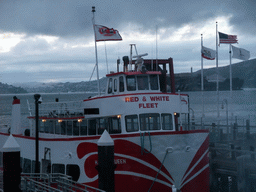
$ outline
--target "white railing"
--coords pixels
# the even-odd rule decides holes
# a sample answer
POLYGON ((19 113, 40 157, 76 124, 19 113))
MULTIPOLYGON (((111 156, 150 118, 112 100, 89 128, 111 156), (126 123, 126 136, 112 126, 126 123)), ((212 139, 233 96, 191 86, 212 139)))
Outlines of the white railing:
MULTIPOLYGON (((73 102, 53 102, 41 103, 39 106, 39 115, 42 116, 59 116, 61 115, 65 117, 69 117, 73 115, 77 115, 79 113, 82 113, 83 115, 82 101, 75 101, 77 102, 71 101, 73 102), (78 113, 76 114, 74 113, 78 113)), ((35 108, 34 104, 28 104, 29 111, 33 116, 35 113, 35 108)))
POLYGON ((104 192, 104 191, 93 187, 78 183, 78 182, 73 181, 71 176, 65 175, 60 173, 44 174, 37 174, 31 173, 33 174, 22 174, 21 179, 21 190, 24 191, 29 192, 40 191, 59 192, 71 192, 75 191, 88 192, 88 191, 95 192, 104 192))

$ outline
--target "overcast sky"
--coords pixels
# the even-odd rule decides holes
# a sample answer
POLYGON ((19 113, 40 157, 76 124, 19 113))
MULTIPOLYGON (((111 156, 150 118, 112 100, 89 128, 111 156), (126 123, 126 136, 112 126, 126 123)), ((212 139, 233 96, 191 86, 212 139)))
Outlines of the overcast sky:
MULTIPOLYGON (((19 82, 77 82, 89 80, 95 64, 94 36, 92 24, 92 6, 96 6, 95 20, 97 24, 104 25, 118 30, 124 41, 112 42, 101 42, 97 43, 99 63, 99 73, 101 78, 106 75, 108 66, 109 71, 116 71, 116 58, 121 58, 125 55, 129 55, 129 44, 136 43, 139 54, 148 53, 145 59, 156 58, 156 37, 157 39, 157 54, 159 59, 165 59, 172 57, 174 61, 174 73, 190 72, 192 66, 194 72, 201 68, 201 58, 200 54, 201 44, 201 34, 203 34, 204 46, 216 50, 216 22, 218 22, 218 31, 228 34, 237 35, 239 44, 234 45, 250 51, 252 60, 256 57, 256 20, 255 15, 256 1, 252 0, 156 0, 115 0, 111 1, 81 0, 9 0, 0 2, 0 82, 11 84, 19 82), (107 66, 105 53, 107 53, 107 66)), ((218 49, 219 55, 219 66, 229 65, 229 45, 221 44, 218 49)), ((217 66, 215 61, 204 60, 204 68, 217 66)), ((232 63, 240 62, 240 60, 232 59, 232 63)), ((97 79, 95 72, 92 79, 97 79)))

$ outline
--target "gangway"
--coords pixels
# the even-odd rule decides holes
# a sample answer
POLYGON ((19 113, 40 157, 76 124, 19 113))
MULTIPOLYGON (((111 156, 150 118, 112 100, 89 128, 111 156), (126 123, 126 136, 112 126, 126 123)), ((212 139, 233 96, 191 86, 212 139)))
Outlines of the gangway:
POLYGON ((86 185, 73 181, 71 176, 66 175, 59 173, 46 174, 40 173, 42 174, 31 173, 33 174, 22 174, 21 177, 21 191, 26 192, 46 192, 44 191, 51 192, 72 192, 76 191, 83 192, 103 192, 105 191, 86 185))

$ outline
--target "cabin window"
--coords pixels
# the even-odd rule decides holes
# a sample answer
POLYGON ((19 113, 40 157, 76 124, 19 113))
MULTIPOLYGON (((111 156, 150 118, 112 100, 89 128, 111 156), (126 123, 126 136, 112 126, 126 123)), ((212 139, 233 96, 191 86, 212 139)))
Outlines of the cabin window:
POLYGON ((73 126, 72 128, 73 124, 73 121, 67 121, 67 135, 72 135, 72 130, 73 126))
POLYGON ((61 133, 62 135, 66 135, 67 132, 66 127, 66 121, 61 121, 63 122, 60 122, 61 129, 61 133))
POLYGON ((112 78, 109 78, 108 91, 108 93, 112 93, 112 85, 113 87, 112 82, 112 78))
POLYGON ((127 132, 131 132, 138 131, 139 129, 138 120, 138 116, 136 115, 127 115, 126 117, 125 115, 126 130, 127 132))
POLYGON ((80 121, 80 135, 87 135, 87 120, 85 120, 83 119, 81 123, 80 121))
POLYGON ((161 128, 160 125, 160 115, 156 113, 151 113, 147 114, 141 114, 139 115, 140 119, 140 129, 141 131, 152 130, 159 130, 161 128))
POLYGON ((60 173, 65 174, 65 165, 63 164, 53 164, 52 167, 52 173, 60 173))
POLYGON ((158 90, 159 89, 158 84, 158 76, 156 75, 150 75, 150 86, 151 90, 158 90))
POLYGON ((117 90, 117 79, 114 79, 114 92, 118 91, 117 90))
POLYGON ((45 126, 46 120, 41 120, 43 121, 39 121, 39 132, 43 132, 41 133, 45 132, 45 126))
POLYGON ((26 158, 24 158, 23 171, 22 169, 23 173, 31 173, 31 160, 26 158))
POLYGON ((46 120, 45 124, 44 122, 44 131, 45 133, 49 133, 49 130, 51 125, 49 120, 46 120))
POLYGON ((136 81, 135 76, 127 76, 126 78, 127 90, 130 91, 135 91, 136 89, 136 81))
POLYGON ((73 134, 74 136, 78 136, 79 134, 79 122, 76 120, 74 120, 73 123, 73 134))
POLYGON ((107 118, 101 118, 99 119, 98 120, 98 135, 100 135, 104 132, 105 128, 108 132, 108 125, 107 118))
POLYGON ((96 135, 96 119, 91 119, 89 120, 88 121, 88 135, 96 135))
POLYGON ((149 90, 148 77, 149 76, 137 76, 138 88, 138 90, 149 90))
POLYGON ((161 114, 162 128, 164 130, 173 130, 173 127, 172 114, 161 114))
POLYGON ((99 114, 99 108, 85 108, 84 111, 84 115, 97 114, 99 114))
POLYGON ((52 133, 53 134, 55 130, 56 125, 56 121, 54 120, 52 120, 48 123, 50 124, 49 129, 49 133, 52 133))
POLYGON ((67 164, 66 169, 66 174, 70 176, 72 176, 72 180, 74 181, 78 181, 78 180, 80 176, 80 169, 78 165, 67 164))
POLYGON ((120 118, 116 117, 111 117, 113 118, 109 118, 109 122, 110 126, 109 131, 110 134, 114 134, 121 133, 121 123, 120 118))
POLYGON ((119 92, 124 92, 124 78, 125 77, 121 76, 119 78, 119 92))
POLYGON ((61 123, 59 121, 56 126, 55 133, 56 134, 61 134, 61 123))

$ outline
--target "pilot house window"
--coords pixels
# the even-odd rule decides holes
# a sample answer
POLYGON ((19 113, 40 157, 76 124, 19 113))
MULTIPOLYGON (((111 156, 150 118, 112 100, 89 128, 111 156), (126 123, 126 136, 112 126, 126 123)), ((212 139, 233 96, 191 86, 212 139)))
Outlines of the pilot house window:
POLYGON ((122 76, 120 77, 119 78, 119 92, 124 92, 124 77, 122 76))
POLYGON ((135 91, 136 89, 136 80, 134 75, 130 76, 127 76, 126 80, 127 82, 127 90, 130 91, 135 91))
POLYGON ((109 79, 108 89, 108 93, 112 93, 112 88, 113 84, 112 86, 113 82, 112 84, 112 78, 109 79))
POLYGON ((148 77, 149 76, 137 76, 138 86, 138 90, 149 90, 148 77))
POLYGON ((158 76, 156 75, 150 75, 150 84, 151 90, 158 90, 159 89, 158 84, 158 76))

